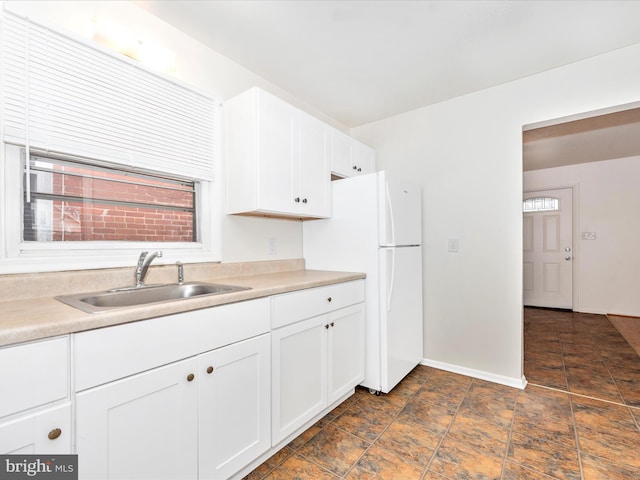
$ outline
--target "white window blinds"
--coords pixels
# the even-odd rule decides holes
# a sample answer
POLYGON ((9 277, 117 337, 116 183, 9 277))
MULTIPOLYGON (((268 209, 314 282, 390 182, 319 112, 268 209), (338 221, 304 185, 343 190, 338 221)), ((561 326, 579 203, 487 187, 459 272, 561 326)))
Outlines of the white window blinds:
POLYGON ((106 52, 101 49, 68 37, 5 11, 2 15, 2 63, 1 68, 3 141, 48 151, 88 157, 158 172, 164 172, 196 179, 213 180, 218 102, 168 79, 146 71, 132 61, 106 52))

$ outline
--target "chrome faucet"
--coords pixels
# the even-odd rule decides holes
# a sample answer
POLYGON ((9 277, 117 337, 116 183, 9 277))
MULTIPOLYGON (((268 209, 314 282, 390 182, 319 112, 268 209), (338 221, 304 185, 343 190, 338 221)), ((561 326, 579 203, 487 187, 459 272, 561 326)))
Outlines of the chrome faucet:
POLYGON ((139 257, 137 264, 134 275, 135 283, 135 288, 143 287, 145 286, 144 281, 149 267, 153 260, 157 257, 162 257, 163 254, 162 251, 153 252, 147 259, 148 251, 142 251, 139 257))

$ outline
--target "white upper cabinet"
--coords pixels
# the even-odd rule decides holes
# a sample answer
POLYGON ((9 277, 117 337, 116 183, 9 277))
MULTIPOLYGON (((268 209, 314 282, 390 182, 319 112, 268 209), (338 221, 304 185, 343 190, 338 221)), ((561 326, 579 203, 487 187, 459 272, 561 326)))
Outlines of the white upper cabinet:
POLYGON ((356 175, 371 173, 376 171, 375 162, 375 150, 368 146, 362 143, 352 139, 353 141, 353 160, 352 171, 356 175))
POLYGON ((375 151, 371 148, 367 146, 338 130, 332 128, 331 133, 331 172, 333 176, 343 178, 375 172, 375 151))
POLYGON ((226 170, 226 209, 228 214, 240 214, 310 218, 322 218, 330 216, 330 161, 329 157, 330 127, 267 92, 255 87, 225 103, 227 141, 226 170))
POLYGON ((300 142, 299 146, 300 160, 297 164, 299 168, 298 174, 293 177, 299 180, 299 187, 294 199, 294 204, 301 203, 299 212, 304 212, 308 216, 329 217, 331 213, 330 167, 329 154, 330 130, 327 125, 304 112, 300 112, 300 142))
POLYGON ((352 148, 354 140, 347 135, 335 129, 332 129, 331 134, 331 168, 332 174, 341 177, 347 177, 353 175, 352 170, 352 148))

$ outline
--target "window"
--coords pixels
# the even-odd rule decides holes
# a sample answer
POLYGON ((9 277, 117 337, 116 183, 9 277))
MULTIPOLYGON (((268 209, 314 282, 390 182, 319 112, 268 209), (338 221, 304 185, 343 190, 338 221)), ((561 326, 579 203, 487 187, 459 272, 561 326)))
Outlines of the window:
POLYGON ((54 31, 50 28, 4 10, 0 12, 2 27, 0 34, 0 130, 3 144, 0 151, 0 273, 12 273, 131 266, 141 250, 163 249, 165 262, 219 261, 220 194, 214 181, 218 173, 220 101, 173 78, 150 72, 133 60, 113 53, 95 44, 54 31))
POLYGON ((550 211, 555 211, 559 210, 559 201, 557 198, 549 197, 534 197, 523 201, 523 212, 525 213, 529 212, 550 211))
POLYGON ((49 157, 31 155, 30 162, 24 169, 23 241, 56 242, 81 241, 181 242, 197 242, 196 182, 163 176, 154 176, 131 172, 121 168, 111 168, 49 157))

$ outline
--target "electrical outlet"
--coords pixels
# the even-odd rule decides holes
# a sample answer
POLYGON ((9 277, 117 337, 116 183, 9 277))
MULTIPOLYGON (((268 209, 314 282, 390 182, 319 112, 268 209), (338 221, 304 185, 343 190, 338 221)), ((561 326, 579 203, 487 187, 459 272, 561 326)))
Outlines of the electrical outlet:
POLYGON ((457 253, 459 248, 459 240, 457 239, 448 239, 448 252, 450 252, 457 253))
POLYGON ((275 238, 269 238, 268 241, 268 255, 273 256, 277 254, 277 239, 275 238))
POLYGON ((582 232, 582 239, 585 240, 596 240, 596 232, 582 232))

